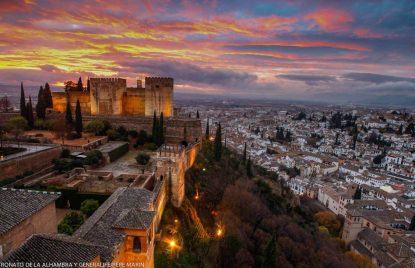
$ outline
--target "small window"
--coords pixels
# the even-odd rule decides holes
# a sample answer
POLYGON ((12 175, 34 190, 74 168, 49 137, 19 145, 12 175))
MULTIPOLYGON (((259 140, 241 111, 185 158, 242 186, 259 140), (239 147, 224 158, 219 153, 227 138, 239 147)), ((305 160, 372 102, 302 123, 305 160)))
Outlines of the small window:
POLYGON ((133 240, 133 251, 136 252, 141 252, 141 242, 139 237, 134 237, 133 240))

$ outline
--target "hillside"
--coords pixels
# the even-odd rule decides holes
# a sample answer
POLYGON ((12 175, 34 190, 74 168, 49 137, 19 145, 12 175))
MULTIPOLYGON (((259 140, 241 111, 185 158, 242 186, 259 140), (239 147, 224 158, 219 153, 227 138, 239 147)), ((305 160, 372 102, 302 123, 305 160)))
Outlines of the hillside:
POLYGON ((310 209, 298 206, 299 202, 285 186, 279 182, 276 174, 266 172, 260 168, 252 168, 254 175, 247 177, 247 161, 224 148, 220 161, 214 161, 213 144, 205 144, 194 165, 186 174, 186 200, 180 209, 169 207, 165 210, 162 222, 162 237, 156 248, 155 259, 155 267, 357 267, 354 261, 344 254, 343 244, 330 236, 326 228, 320 227, 314 220, 314 216, 310 209))

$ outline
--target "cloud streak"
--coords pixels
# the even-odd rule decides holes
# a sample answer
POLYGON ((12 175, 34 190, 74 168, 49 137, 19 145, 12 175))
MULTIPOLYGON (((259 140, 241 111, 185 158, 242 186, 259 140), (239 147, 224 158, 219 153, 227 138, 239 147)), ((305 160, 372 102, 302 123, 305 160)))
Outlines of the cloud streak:
POLYGON ((127 78, 129 84, 133 84, 137 77, 150 76, 171 76, 176 79, 179 91, 189 91, 243 94, 262 96, 308 98, 308 92, 318 90, 329 90, 333 92, 338 88, 351 88, 350 92, 366 86, 375 86, 369 94, 376 94, 376 86, 414 82, 415 60, 414 46, 415 34, 415 4, 411 1, 355 1, 353 5, 347 5, 342 1, 293 1, 211 1, 165 0, 112 2, 95 0, 59 1, 46 0, 42 1, 0 1, 0 83, 18 85, 20 79, 32 85, 39 85, 47 82, 57 85, 68 79, 76 80, 78 76, 119 76, 127 78))

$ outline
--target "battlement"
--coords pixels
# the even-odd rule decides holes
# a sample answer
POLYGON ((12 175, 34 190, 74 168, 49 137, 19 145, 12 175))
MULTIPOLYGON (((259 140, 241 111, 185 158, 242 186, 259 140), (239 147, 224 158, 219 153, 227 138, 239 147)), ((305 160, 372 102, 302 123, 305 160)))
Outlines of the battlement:
POLYGON ((169 77, 145 77, 145 81, 148 82, 146 81, 153 82, 159 82, 166 81, 173 82, 174 80, 173 78, 169 77))
POLYGON ((120 78, 90 78, 90 82, 115 82, 126 83, 126 79, 120 78))

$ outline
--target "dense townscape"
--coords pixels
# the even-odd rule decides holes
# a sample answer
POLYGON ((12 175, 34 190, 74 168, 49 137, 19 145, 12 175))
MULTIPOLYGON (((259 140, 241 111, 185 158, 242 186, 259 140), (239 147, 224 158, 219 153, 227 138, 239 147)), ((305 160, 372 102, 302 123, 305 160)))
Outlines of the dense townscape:
POLYGON ((341 238, 354 249, 360 253, 373 257, 378 265, 384 267, 403 262, 410 262, 413 256, 415 221, 414 213, 415 203, 415 188, 413 182, 415 178, 415 139, 414 114, 412 110, 353 107, 340 107, 324 105, 278 105, 279 107, 268 105, 234 105, 227 103, 213 107, 208 105, 190 106, 184 107, 181 112, 192 117, 192 111, 197 110, 204 115, 203 124, 211 129, 220 123, 224 136, 225 146, 248 156, 254 163, 271 171, 277 172, 280 179, 284 180, 296 195, 314 200, 332 212, 343 217, 345 221, 341 238))

